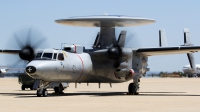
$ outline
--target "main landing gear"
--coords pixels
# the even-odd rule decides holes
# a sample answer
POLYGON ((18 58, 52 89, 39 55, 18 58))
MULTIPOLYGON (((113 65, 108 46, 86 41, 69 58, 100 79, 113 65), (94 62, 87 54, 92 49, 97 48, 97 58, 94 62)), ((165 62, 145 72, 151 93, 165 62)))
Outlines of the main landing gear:
POLYGON ((130 83, 128 87, 128 93, 126 94, 131 95, 138 95, 139 94, 138 90, 138 86, 137 88, 134 83, 130 83))
POLYGON ((128 93, 126 94, 131 95, 138 95, 139 94, 138 90, 139 92, 139 87, 140 77, 136 76, 133 76, 133 83, 130 83, 128 87, 128 93))
POLYGON ((55 94, 63 94, 64 92, 63 93, 64 88, 62 84, 60 83, 58 87, 54 87, 54 90, 55 94))

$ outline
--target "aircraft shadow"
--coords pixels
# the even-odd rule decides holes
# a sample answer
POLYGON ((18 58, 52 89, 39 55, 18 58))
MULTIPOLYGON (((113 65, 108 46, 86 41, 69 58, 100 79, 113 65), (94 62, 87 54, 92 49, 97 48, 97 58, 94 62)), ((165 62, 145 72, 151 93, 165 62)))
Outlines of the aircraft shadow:
MULTIPOLYGON (((50 91, 48 97, 54 97, 71 96, 83 96, 81 95, 92 97, 110 96, 125 96, 123 97, 130 96, 136 96, 134 97, 139 96, 200 96, 200 94, 186 94, 186 92, 140 92, 139 95, 127 95, 127 93, 125 92, 102 92, 86 91, 80 91, 77 93, 68 93, 58 94, 50 93, 50 91)), ((36 94, 37 93, 0 93, 0 95, 5 96, 15 96, 15 98, 32 98, 37 97, 36 94)))

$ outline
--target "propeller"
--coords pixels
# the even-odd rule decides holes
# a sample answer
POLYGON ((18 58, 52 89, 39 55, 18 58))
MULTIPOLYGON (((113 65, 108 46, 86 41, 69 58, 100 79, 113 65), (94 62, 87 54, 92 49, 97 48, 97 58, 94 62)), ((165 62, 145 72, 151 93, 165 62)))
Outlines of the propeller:
POLYGON ((16 60, 11 62, 15 62, 11 64, 13 65, 17 65, 24 60, 29 62, 33 60, 37 51, 37 50, 47 48, 49 48, 49 43, 47 37, 44 36, 40 31, 35 28, 24 28, 14 33, 9 40, 7 44, 6 49, 11 49, 15 50, 16 49, 20 49, 21 51, 19 52, 18 59, 16 59, 16 54, 15 57, 11 56, 6 56, 6 60, 14 59, 16 60))
MULTIPOLYGON (((119 35, 115 44, 113 44, 109 49, 108 47, 107 54, 107 55, 109 58, 114 60, 114 67, 116 68, 116 72, 123 71, 121 72, 126 71, 130 71, 126 69, 128 64, 127 61, 127 56, 130 55, 131 52, 132 54, 132 49, 131 51, 127 49, 126 50, 123 48, 138 48, 141 42, 140 42, 138 37, 137 39, 136 33, 134 33, 129 30, 128 31, 122 30, 119 34, 119 35), (124 51, 122 50, 125 50, 126 54, 125 54, 126 56, 123 56, 122 53, 122 51, 124 55, 124 51)), ((118 32, 118 31, 119 30, 115 31, 118 32)))
POLYGON ((122 51, 121 47, 124 47, 125 42, 126 38, 126 31, 122 30, 124 31, 120 31, 122 32, 120 33, 118 38, 116 42, 113 46, 108 49, 107 53, 109 58, 116 60, 119 59, 122 53, 122 51))
MULTIPOLYGON (((110 47, 107 52, 109 58, 112 59, 117 60, 121 57, 122 53, 122 49, 123 47, 127 48, 125 47, 130 47, 134 48, 141 47, 139 46, 141 42, 139 40, 136 35, 136 33, 131 33, 133 32, 129 31, 122 30, 120 33, 118 38, 115 44, 110 47)), ((118 31, 119 30, 115 31, 118 32, 118 31)))

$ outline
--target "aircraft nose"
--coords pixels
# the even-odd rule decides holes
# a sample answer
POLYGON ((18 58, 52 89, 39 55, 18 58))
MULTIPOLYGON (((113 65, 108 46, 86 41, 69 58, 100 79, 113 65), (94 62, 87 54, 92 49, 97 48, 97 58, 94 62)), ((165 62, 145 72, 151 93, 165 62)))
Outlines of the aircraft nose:
POLYGON ((27 66, 26 68, 26 72, 29 73, 35 73, 36 72, 36 68, 33 66, 27 66))

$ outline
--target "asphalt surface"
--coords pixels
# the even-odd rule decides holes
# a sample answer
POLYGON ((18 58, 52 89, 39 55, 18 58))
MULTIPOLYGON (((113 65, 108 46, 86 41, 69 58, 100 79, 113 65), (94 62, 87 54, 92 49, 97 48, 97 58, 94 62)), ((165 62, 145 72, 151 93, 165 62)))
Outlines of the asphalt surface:
POLYGON ((113 84, 111 89, 109 84, 101 84, 101 88, 99 89, 97 84, 89 84, 89 87, 86 83, 79 84, 77 89, 74 84, 70 84, 70 87, 66 89, 64 94, 60 95, 52 94, 54 91, 51 89, 48 90, 49 96, 47 97, 36 97, 36 90, 31 90, 27 89, 24 91, 21 90, 21 86, 18 82, 17 78, 0 78, 0 112, 61 112, 65 111, 72 112, 128 112, 130 111, 133 112, 176 112, 174 111, 183 112, 200 112, 200 78, 141 78, 140 89, 140 95, 126 95, 128 85, 130 82, 123 83, 113 84))

